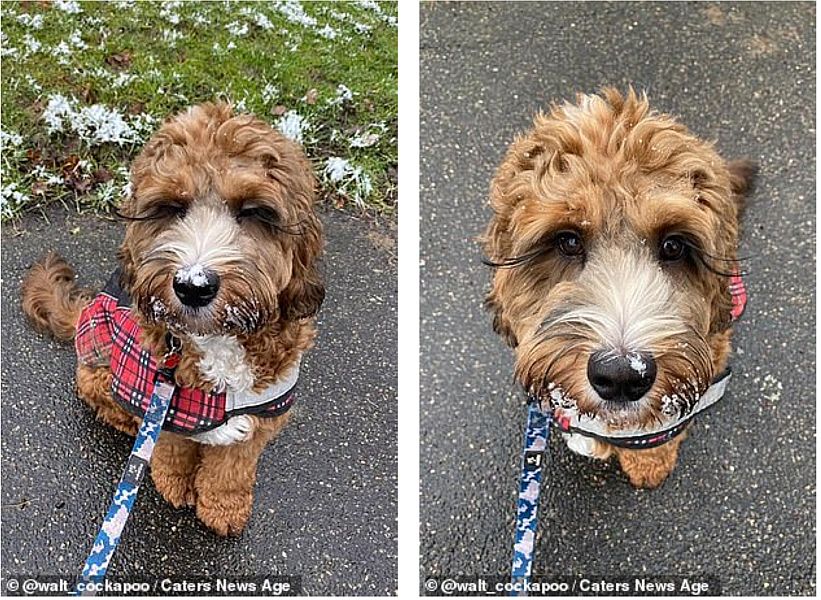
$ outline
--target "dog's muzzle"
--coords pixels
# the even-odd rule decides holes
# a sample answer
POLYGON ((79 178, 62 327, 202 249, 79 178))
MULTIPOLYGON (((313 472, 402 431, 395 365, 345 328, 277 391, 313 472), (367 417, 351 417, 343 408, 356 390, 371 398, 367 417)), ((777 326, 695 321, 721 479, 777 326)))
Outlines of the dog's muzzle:
MULTIPOLYGON (((576 409, 562 407, 553 410, 553 424, 564 433, 577 434, 597 439, 615 446, 632 449, 646 449, 655 447, 668 442, 682 433, 693 418, 718 402, 723 396, 732 373, 728 368, 724 373, 717 377, 706 391, 699 396, 692 410, 685 415, 680 415, 659 423, 658 427, 651 430, 624 429, 613 432, 607 423, 598 418, 580 414, 576 409)), ((532 397, 531 401, 541 403, 538 398, 532 397)))

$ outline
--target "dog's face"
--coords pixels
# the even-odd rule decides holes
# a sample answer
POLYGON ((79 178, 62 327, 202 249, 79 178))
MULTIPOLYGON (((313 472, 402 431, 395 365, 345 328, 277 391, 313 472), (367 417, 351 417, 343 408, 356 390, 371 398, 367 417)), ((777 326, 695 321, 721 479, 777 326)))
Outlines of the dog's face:
POLYGON ((299 147, 250 115, 232 116, 229 106, 208 104, 195 107, 167 121, 134 162, 131 175, 132 193, 121 213, 130 220, 120 254, 126 286, 142 316, 150 323, 163 324, 174 332, 199 334, 250 333, 278 319, 296 320, 316 313, 325 294, 316 264, 322 245, 321 225, 314 212, 315 182, 310 165, 299 147))
POLYGON ((736 268, 737 224, 736 194, 743 184, 713 149, 670 118, 650 112, 645 98, 606 89, 602 96, 581 96, 578 104, 554 107, 549 116, 538 115, 533 129, 513 142, 491 185, 491 205, 495 213, 485 237, 485 250, 496 269, 487 303, 495 313, 494 326, 516 349, 516 374, 526 388, 559 409, 571 409, 600 420, 612 429, 649 429, 653 423, 690 411, 715 375, 714 341, 729 328, 732 304, 727 278, 736 268))

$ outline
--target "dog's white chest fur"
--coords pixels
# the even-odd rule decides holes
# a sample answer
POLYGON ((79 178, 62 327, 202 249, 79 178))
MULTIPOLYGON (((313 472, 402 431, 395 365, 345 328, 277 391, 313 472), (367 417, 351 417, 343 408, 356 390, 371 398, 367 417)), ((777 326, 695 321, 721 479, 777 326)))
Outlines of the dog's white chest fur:
MULTIPOLYGON (((191 336, 191 339, 203 355, 199 363, 199 368, 203 377, 212 382, 218 391, 249 392, 253 386, 255 378, 251 366, 247 363, 245 350, 235 337, 227 335, 206 335, 204 336, 191 336)), ((228 445, 246 440, 253 432, 253 422, 246 414, 229 418, 227 422, 213 430, 190 436, 200 443, 215 445, 228 445)))
POLYGON ((203 336, 191 336, 192 340, 203 355, 199 363, 199 368, 203 377, 212 382, 218 391, 224 391, 227 387, 238 392, 246 391, 252 388, 255 379, 251 367, 247 363, 245 350, 234 336, 226 335, 207 335, 203 336))

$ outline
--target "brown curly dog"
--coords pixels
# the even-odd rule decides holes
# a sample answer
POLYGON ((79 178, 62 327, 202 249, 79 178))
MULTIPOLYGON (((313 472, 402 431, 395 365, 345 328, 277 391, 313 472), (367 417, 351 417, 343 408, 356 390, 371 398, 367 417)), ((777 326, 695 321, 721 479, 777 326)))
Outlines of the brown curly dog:
POLYGON ((532 130, 515 138, 489 188, 492 217, 484 237, 484 249, 494 272, 486 304, 494 314, 494 328, 515 350, 517 377, 530 394, 552 408, 555 416, 587 426, 563 430, 569 447, 579 453, 604 460, 614 453, 634 486, 658 487, 673 470, 683 434, 653 448, 636 449, 602 440, 658 434, 659 426, 690 415, 715 378, 725 370, 731 349, 731 324, 737 308, 729 284, 741 286, 737 267, 738 216, 754 171, 750 162, 725 162, 712 145, 697 138, 673 118, 651 110, 646 96, 606 89, 599 95, 579 95, 577 102, 554 105, 549 113, 536 116, 532 130))
POLYGON ((314 210, 315 178, 301 148, 252 115, 234 116, 226 104, 203 104, 169 119, 146 145, 131 169, 131 192, 119 214, 128 222, 119 254, 120 267, 101 294, 93 296, 76 287, 72 267, 53 253, 34 266, 24 280, 22 306, 34 326, 64 341, 74 338, 78 354, 77 393, 103 421, 134 436, 148 402, 157 361, 168 351, 169 339, 180 340, 181 361, 175 372, 177 388, 150 465, 155 488, 175 507, 193 505, 200 520, 220 535, 238 534, 245 527, 251 512, 258 459, 264 447, 286 423, 302 354, 311 347, 316 334, 314 317, 324 299, 324 288, 316 265, 323 245, 321 224, 314 210))

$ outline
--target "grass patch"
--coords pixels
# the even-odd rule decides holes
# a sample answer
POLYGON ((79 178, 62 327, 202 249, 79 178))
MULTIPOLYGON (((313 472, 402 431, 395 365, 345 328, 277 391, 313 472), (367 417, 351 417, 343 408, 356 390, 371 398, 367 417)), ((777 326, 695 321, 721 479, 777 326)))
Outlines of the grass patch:
POLYGON ((270 2, 84 2, 57 0, 53 2, 4 2, 0 5, 2 97, 0 101, 0 214, 5 221, 56 200, 81 210, 111 211, 126 193, 128 165, 163 118, 196 103, 220 99, 230 101, 238 112, 252 112, 303 143, 322 185, 323 198, 335 206, 395 215, 397 142, 397 5, 389 2, 300 2, 293 0, 270 2))

